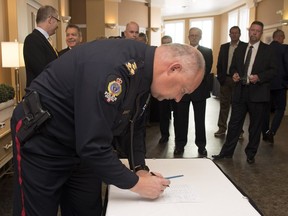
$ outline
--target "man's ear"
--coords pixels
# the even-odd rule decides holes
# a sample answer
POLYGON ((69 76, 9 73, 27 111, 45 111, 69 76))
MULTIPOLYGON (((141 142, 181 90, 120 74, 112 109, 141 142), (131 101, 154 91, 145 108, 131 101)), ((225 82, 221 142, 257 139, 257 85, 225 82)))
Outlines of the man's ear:
POLYGON ((170 69, 169 67, 170 70, 168 71, 173 73, 174 72, 178 72, 182 70, 182 65, 178 63, 173 63, 172 65, 171 63, 170 69))

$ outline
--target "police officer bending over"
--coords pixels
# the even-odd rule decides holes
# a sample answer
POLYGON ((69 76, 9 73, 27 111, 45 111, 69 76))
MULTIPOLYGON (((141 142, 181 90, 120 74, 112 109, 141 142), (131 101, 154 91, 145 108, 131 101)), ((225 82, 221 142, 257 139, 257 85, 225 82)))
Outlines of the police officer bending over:
POLYGON ((156 48, 131 40, 104 40, 91 42, 76 47, 62 57, 52 62, 31 84, 24 99, 15 109, 11 122, 14 150, 14 162, 16 182, 14 190, 14 215, 45 216, 56 216, 60 205, 62 216, 71 215, 96 216, 101 215, 102 208, 101 195, 101 182, 114 185, 123 189, 128 189, 146 198, 155 199, 160 196, 170 183, 159 174, 153 176, 149 173, 149 169, 145 164, 145 146, 143 114, 150 91, 153 96, 159 100, 168 99, 173 99, 178 102, 184 94, 189 94, 197 88, 203 78, 204 62, 202 55, 191 46, 177 44, 165 45, 156 48), (132 138, 131 153, 129 158, 131 167, 127 168, 122 164, 113 150, 112 143, 113 138, 127 132, 131 129, 132 138))

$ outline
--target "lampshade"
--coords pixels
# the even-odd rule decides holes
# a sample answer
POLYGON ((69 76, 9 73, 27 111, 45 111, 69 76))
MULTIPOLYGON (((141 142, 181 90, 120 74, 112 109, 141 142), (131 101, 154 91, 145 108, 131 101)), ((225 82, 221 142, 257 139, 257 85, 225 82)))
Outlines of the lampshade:
POLYGON ((2 63, 2 67, 5 68, 15 68, 24 67, 25 65, 23 55, 23 43, 15 42, 1 42, 2 63))

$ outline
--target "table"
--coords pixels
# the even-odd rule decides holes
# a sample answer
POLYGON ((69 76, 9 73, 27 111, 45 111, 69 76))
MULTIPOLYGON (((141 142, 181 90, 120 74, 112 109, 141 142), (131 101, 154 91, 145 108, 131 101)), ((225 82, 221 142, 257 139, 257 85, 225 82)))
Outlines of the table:
MULTIPOLYGON (((173 216, 206 216, 210 215, 217 216, 256 216, 261 214, 251 205, 248 198, 244 196, 213 162, 209 159, 199 158, 195 159, 147 159, 146 162, 152 171, 161 173, 164 177, 183 174, 183 177, 171 179, 170 187, 166 189, 162 196, 155 200, 150 200, 142 198, 129 190, 122 190, 114 186, 109 186, 106 216, 173 216)), ((125 165, 128 162, 124 161, 125 165)))

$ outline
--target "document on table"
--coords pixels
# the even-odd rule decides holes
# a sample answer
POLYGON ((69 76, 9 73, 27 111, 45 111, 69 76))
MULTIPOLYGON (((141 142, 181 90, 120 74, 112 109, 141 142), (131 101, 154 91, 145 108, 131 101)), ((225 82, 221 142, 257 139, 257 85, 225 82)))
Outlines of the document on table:
POLYGON ((170 185, 170 187, 166 188, 162 196, 161 196, 156 200, 155 201, 159 203, 194 203, 201 202, 200 196, 196 189, 190 185, 170 185))

